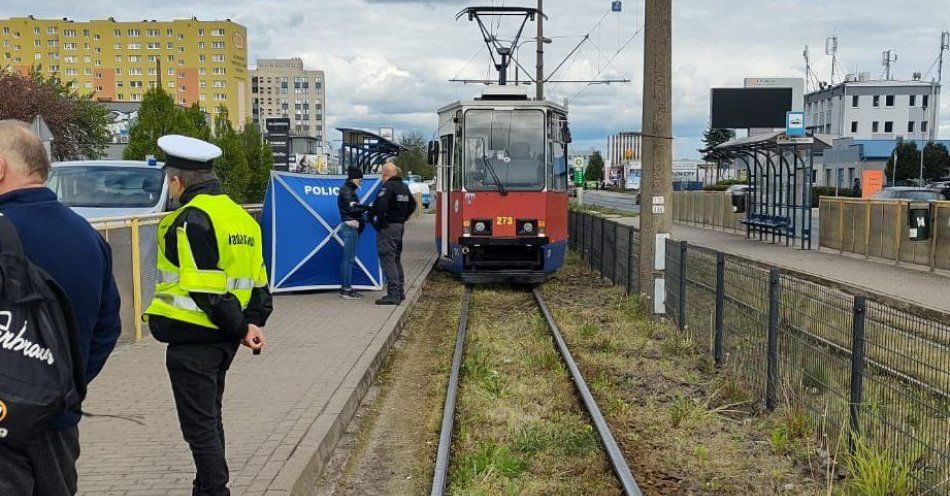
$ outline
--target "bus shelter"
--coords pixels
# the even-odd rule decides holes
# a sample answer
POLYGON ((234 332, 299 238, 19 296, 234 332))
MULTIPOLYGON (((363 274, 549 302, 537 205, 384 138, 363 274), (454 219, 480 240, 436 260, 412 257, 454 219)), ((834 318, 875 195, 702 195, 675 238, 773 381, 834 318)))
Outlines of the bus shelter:
POLYGON ((814 182, 814 157, 831 146, 829 136, 817 136, 789 137, 782 131, 765 134, 736 138, 714 147, 728 159, 746 169, 749 187, 744 194, 744 201, 734 199, 734 205, 745 210, 746 218, 742 222, 746 227, 747 237, 774 243, 785 242, 786 246, 794 245, 797 238, 802 249, 811 249, 813 228, 812 221, 812 189, 814 182))
POLYGON ((388 160, 398 155, 405 148, 397 143, 378 134, 364 130, 352 128, 337 128, 344 135, 340 152, 340 162, 344 173, 349 166, 356 166, 367 174, 379 172, 379 168, 388 160))

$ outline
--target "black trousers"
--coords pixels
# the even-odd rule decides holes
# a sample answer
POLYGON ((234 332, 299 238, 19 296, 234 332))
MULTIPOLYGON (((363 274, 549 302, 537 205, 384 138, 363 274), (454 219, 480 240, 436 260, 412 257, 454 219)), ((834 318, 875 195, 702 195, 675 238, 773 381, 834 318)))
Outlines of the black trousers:
POLYGON ((0 445, 0 495, 33 496, 71 496, 77 492, 77 481, 76 462, 80 453, 78 427, 74 427, 59 431, 48 431, 28 446, 19 448, 0 445))
POLYGON ((401 259, 403 245, 404 223, 391 223, 377 230, 377 247, 382 269, 387 281, 387 296, 400 299, 404 297, 404 274, 401 259))
POLYGON ((193 483, 193 496, 226 496, 230 494, 227 487, 229 472, 225 456, 225 439, 222 421, 222 401, 225 385, 225 377, 239 345, 235 343, 172 343, 167 347, 166 364, 173 391, 182 433, 192 452, 196 470, 196 476, 193 483))

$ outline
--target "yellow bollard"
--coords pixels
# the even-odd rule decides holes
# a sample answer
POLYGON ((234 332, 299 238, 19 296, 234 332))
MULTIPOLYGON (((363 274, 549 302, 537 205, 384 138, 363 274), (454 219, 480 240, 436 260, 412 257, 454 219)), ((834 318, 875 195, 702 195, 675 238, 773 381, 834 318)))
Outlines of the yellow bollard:
POLYGON ((132 285, 134 336, 133 342, 139 342, 142 338, 142 321, 141 317, 142 311, 141 265, 141 254, 139 232, 139 218, 132 218, 130 227, 131 231, 132 285))

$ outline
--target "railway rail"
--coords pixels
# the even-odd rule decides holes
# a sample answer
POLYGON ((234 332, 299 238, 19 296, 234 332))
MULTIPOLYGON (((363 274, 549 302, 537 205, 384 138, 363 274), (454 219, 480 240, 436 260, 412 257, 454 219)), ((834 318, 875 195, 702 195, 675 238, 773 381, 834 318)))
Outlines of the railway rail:
MULTIPOLYGON (((535 302, 545 321, 555 346, 573 381, 578 395, 598 434, 602 445, 610 461, 611 466, 625 494, 629 496, 638 496, 642 494, 611 431, 561 334, 556 322, 540 291, 536 287, 532 292, 535 302)), ((468 323, 469 311, 473 295, 473 286, 466 286, 461 309, 458 329, 444 406, 439 442, 431 489, 431 496, 444 496, 448 478, 457 399, 468 323)))

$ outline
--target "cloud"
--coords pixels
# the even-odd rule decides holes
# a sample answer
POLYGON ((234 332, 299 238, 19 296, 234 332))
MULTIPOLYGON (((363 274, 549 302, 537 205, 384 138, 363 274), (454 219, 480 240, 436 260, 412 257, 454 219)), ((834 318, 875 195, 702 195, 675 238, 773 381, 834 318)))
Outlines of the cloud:
MULTIPOLYGON (((300 56, 308 68, 326 71, 329 124, 374 128, 395 126, 398 132, 416 130, 430 136, 437 124, 435 110, 455 100, 475 96, 482 87, 449 83, 450 77, 488 78, 494 74, 477 27, 465 19, 455 20, 456 13, 471 2, 467 0, 165 0, 161 2, 138 0, 64 3, 60 0, 0 0, 0 16, 34 15, 49 18, 102 19, 112 15, 119 19, 157 18, 230 18, 248 27, 249 58, 300 56)), ((873 78, 881 75, 880 53, 887 48, 895 49, 900 56, 895 68, 897 77, 907 79, 915 71, 928 72, 938 53, 939 32, 950 27, 950 2, 907 0, 898 8, 886 0, 805 1, 790 5, 787 1, 685 0, 674 2, 673 37, 673 112, 676 156, 694 157, 708 117, 710 87, 741 85, 744 76, 802 76, 805 68, 801 52, 809 44, 814 70, 826 80, 830 72, 830 58, 823 54, 825 38, 836 32, 839 39, 839 65, 845 72, 870 71, 873 78)), ((633 36, 643 23, 643 0, 626 0, 623 13, 611 13, 609 0, 546 0, 546 33, 554 42, 545 46, 547 70, 555 68, 587 32, 592 35, 563 66, 556 79, 630 78, 632 83, 607 85, 549 84, 546 92, 553 101, 569 100, 575 148, 605 147, 607 134, 641 128, 643 35, 633 36), (607 61, 630 39, 629 46, 608 65, 607 61)), ((943 98, 941 135, 950 137, 950 98, 943 98)), ((533 73, 535 45, 529 43, 521 52, 521 63, 533 73)), ((483 0, 485 5, 535 4, 531 1, 483 0)), ((497 28, 504 37, 512 32, 510 24, 497 28)), ((525 36, 534 36, 533 25, 527 26, 525 36)))

